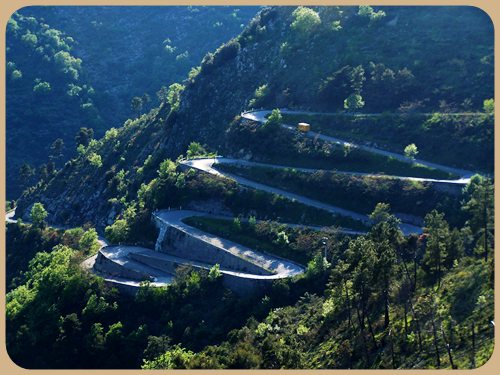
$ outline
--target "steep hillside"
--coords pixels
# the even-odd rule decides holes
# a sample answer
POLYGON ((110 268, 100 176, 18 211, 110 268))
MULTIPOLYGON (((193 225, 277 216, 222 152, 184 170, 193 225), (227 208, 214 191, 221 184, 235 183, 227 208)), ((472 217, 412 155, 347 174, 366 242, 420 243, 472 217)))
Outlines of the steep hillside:
MULTIPOLYGON (((7 99, 6 103, 7 117, 7 194, 10 199, 18 196, 24 187, 46 174, 47 170, 26 169, 22 179, 17 173, 24 162, 36 167, 48 162, 48 155, 52 154, 51 162, 60 162, 63 154, 67 157, 73 153, 68 151, 74 149, 74 137, 80 127, 85 126, 98 128, 102 127, 103 123, 95 106, 94 100, 95 90, 87 81, 82 71, 82 60, 75 56, 73 49, 75 41, 72 37, 34 17, 26 17, 16 12, 7 25, 7 99), (66 146, 52 152, 49 147, 58 138, 63 139, 66 146)), ((48 170, 53 170, 56 165, 52 165, 48 170)))
POLYGON ((98 93, 98 100, 103 103, 100 109, 103 118, 114 127, 137 113, 130 105, 131 100, 135 95, 141 97, 145 93, 151 96, 151 103, 144 103, 144 108, 155 107, 157 102, 156 92, 163 86, 183 80, 191 68, 197 65, 205 53, 216 48, 228 39, 238 34, 244 26, 258 11, 258 7, 133 7, 31 7, 22 9, 24 13, 42 17, 49 23, 75 37, 78 43, 74 47, 74 52, 86 62, 86 74, 98 93))
POLYGON ((157 93, 161 88, 183 79, 204 54, 240 32, 243 26, 258 10, 254 7, 237 8, 229 7, 146 7, 137 9, 114 7, 27 7, 13 14, 7 29, 7 97, 8 199, 16 199, 23 189, 60 166, 60 161, 74 156, 76 146, 74 137, 81 127, 92 128, 97 136, 102 136, 105 130, 158 105, 157 93), (48 158, 51 154, 50 145, 58 138, 63 140, 62 156, 48 158), (32 169, 26 167, 20 177, 19 169, 26 162, 32 169), (48 169, 39 166, 54 161, 56 165, 48 164, 48 169))
MULTIPOLYGON (((491 357, 494 345, 494 180, 493 27, 487 16, 475 7, 352 7, 274 7, 262 9, 240 34, 206 55, 184 80, 161 90, 157 107, 136 96, 134 118, 107 130, 101 139, 82 129, 76 156, 26 190, 6 218, 8 286, 6 313, 6 343, 11 359, 24 368, 128 368, 159 369, 188 368, 232 369, 325 368, 477 368, 491 357)), ((157 83, 150 55, 141 63, 149 69, 142 82, 122 83, 129 90, 157 83)), ((116 55, 95 49, 92 53, 98 55, 112 68, 116 55)), ((128 61, 142 62, 136 52, 153 51, 135 44, 128 61)), ((74 23, 61 11, 61 28, 74 23)), ((100 17, 82 7, 82 19, 100 17)), ((113 25, 123 26, 117 7, 113 25)), ((178 18, 196 8, 178 9, 178 18)), ((58 12, 47 11, 46 18, 57 19, 58 12)), ((116 69, 127 76, 129 66, 116 69)), ((111 44, 120 45, 119 35, 111 44)))
POLYGON ((200 67, 180 86, 173 87, 166 101, 139 119, 126 122, 123 128, 109 133, 103 140, 93 142, 79 157, 67 163, 55 178, 41 183, 20 199, 19 208, 22 213, 36 200, 45 204, 53 220, 74 223, 89 221, 102 226, 111 222, 123 207, 120 202, 133 199, 139 186, 154 177, 160 162, 166 158, 174 159, 185 152, 190 142, 198 141, 223 154, 228 150, 226 128, 241 111, 250 107, 275 106, 301 107, 335 111, 341 109, 345 99, 349 111, 439 111, 464 108, 475 111, 482 107, 484 100, 492 97, 492 56, 491 23, 485 14, 474 8, 385 8, 382 13, 361 11, 357 8, 318 8, 311 13, 284 7, 264 9, 246 28, 242 34, 204 57, 200 67), (124 182, 121 194, 116 191, 117 178, 124 182), (391 100, 380 100, 394 94, 391 100))

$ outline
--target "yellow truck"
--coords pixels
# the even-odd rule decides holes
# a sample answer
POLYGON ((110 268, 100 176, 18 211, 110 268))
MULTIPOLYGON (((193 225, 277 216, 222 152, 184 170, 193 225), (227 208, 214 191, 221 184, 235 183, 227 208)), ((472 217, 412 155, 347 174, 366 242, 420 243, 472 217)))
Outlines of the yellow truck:
POLYGON ((311 128, 310 124, 302 122, 300 122, 299 124, 298 122, 297 129, 298 131, 303 132, 305 133, 310 131, 311 129, 311 128))

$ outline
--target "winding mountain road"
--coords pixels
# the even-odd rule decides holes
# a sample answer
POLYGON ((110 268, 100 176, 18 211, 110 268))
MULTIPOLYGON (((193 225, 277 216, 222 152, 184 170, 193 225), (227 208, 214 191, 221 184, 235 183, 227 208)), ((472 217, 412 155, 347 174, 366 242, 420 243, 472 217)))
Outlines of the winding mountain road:
MULTIPOLYGON (((243 279, 270 280, 294 276, 304 272, 304 267, 292 261, 252 249, 193 227, 183 221, 189 217, 200 216, 230 219, 230 218, 196 211, 182 210, 160 210, 153 214, 155 219, 166 227, 172 227, 187 235, 262 268, 264 274, 240 272, 222 267, 220 273, 243 279)), ((185 258, 181 258, 136 246, 109 246, 104 237, 99 237, 100 246, 99 256, 117 266, 137 274, 148 275, 153 286, 164 286, 172 283, 173 275, 160 268, 159 264, 166 263, 181 265, 188 265, 203 269, 210 269, 213 265, 185 258)), ((182 166, 218 176, 232 179, 241 185, 279 195, 288 199, 338 215, 346 216, 367 224, 371 223, 369 217, 363 214, 338 207, 277 188, 253 181, 235 174, 215 169, 217 164, 235 165, 249 167, 263 167, 283 170, 292 169, 307 173, 315 173, 317 169, 301 168, 220 157, 183 160, 179 162, 182 166)), ((310 131, 303 136, 321 139, 328 142, 344 146, 344 145, 392 158, 409 163, 418 163, 426 166, 458 175, 459 179, 451 180, 412 177, 404 176, 391 176, 351 171, 333 171, 339 174, 362 176, 373 176, 406 180, 445 183, 463 185, 467 184, 474 172, 445 166, 421 160, 411 160, 403 155, 369 146, 362 145, 310 131)), ((82 267, 88 269, 105 278, 106 281, 119 285, 139 287, 142 282, 136 278, 118 276, 113 273, 107 274, 97 271, 95 267, 97 255, 82 262, 82 267)), ((241 117, 261 123, 265 122, 270 110, 242 112, 241 117)), ((404 234, 422 233, 422 228, 408 223, 401 223, 401 228, 404 234)), ((15 209, 6 214, 5 218, 8 223, 16 223, 15 209)), ((287 114, 322 114, 317 112, 292 111, 284 109, 280 112, 287 114)), ((342 228, 342 232, 357 235, 363 233, 342 228)), ((295 131, 295 126, 281 124, 284 129, 295 131)), ((69 229, 68 227, 53 225, 56 229, 69 229)), ((314 229, 321 229, 321 227, 309 226, 314 229)), ((364 116, 373 116, 377 114, 368 114, 364 116)), ((300 225, 286 224, 293 226, 300 225)))
MULTIPOLYGON (((232 179, 241 185, 255 189, 260 190, 279 195, 286 198, 299 203, 321 209, 336 215, 346 216, 369 225, 371 221, 368 216, 363 214, 335 206, 277 188, 253 181, 235 174, 215 169, 213 165, 220 164, 233 164, 234 159, 216 158, 207 158, 205 159, 194 159, 179 162, 183 165, 211 174, 232 179)), ((400 227, 405 234, 416 233, 421 233, 422 229, 417 226, 405 223, 401 223, 400 227)), ((252 162, 244 162, 248 165, 252 165, 252 162)), ((237 160, 236 163, 240 163, 243 161, 237 160)), ((278 169, 278 166, 273 167, 278 169)))
MULTIPOLYGON (((462 177, 453 180, 449 179, 441 179, 391 175, 382 174, 351 171, 332 170, 296 167, 269 163, 265 163, 246 160, 222 157, 217 157, 213 158, 208 158, 192 159, 180 162, 183 164, 198 169, 201 167, 207 170, 211 160, 213 165, 216 164, 223 164, 240 166, 245 167, 258 167, 282 170, 293 170, 306 173, 313 173, 321 171, 332 172, 336 174, 344 175, 387 178, 411 181, 430 182, 445 183, 462 185, 466 185, 470 181, 470 177, 462 177)), ((211 173, 216 174, 215 172, 222 174, 221 172, 216 170, 217 171, 211 173)))
MULTIPOLYGON (((263 167, 283 170, 292 169, 307 173, 313 173, 319 171, 318 169, 304 168, 298 168, 287 166, 249 161, 245 160, 220 157, 184 160, 180 162, 184 166, 202 171, 217 176, 229 178, 244 186, 279 195, 291 200, 327 211, 331 213, 349 217, 369 225, 370 221, 369 216, 338 207, 277 188, 262 184, 229 172, 219 170, 214 167, 218 164, 236 165, 247 167, 263 167)), ((311 138, 318 138, 327 142, 359 149, 372 153, 395 159, 410 164, 419 164, 460 176, 455 180, 445 179, 421 178, 417 177, 384 175, 351 171, 333 171, 337 174, 394 178, 403 180, 442 183, 461 185, 466 185, 475 172, 462 169, 454 168, 418 159, 411 159, 403 155, 370 146, 362 145, 311 131, 303 134, 311 138)), ((255 122, 264 123, 272 110, 259 110, 257 111, 249 111, 241 113, 241 117, 255 122)), ((416 233, 422 233, 422 228, 411 224, 402 222, 400 226, 404 234, 416 233)), ((323 114, 329 113, 298 111, 281 109, 280 113, 300 115, 323 114)), ((296 131, 296 127, 288 124, 282 124, 282 128, 292 131, 296 131)), ((458 116, 469 116, 469 113, 454 113, 458 116)), ((367 114, 363 116, 375 116, 380 114, 367 114)))
MULTIPOLYGON (((187 234, 192 237, 216 247, 239 258, 241 258, 251 263, 258 265, 270 274, 268 275, 258 275, 240 272, 235 272, 231 271, 233 275, 241 277, 249 277, 257 279, 274 279, 294 276, 303 272, 304 267, 292 261, 273 255, 254 250, 240 244, 234 242, 203 231, 186 224, 183 220, 189 217, 203 216, 210 217, 214 216, 196 211, 182 210, 161 210, 154 213, 154 216, 166 225, 173 227, 187 234)), ((226 273, 230 270, 224 270, 226 273)))
MULTIPOLYGON (((460 176, 465 184, 474 174, 474 172, 462 169, 454 168, 431 162, 419 159, 411 159, 401 154, 396 153, 370 146, 362 145, 312 131, 303 134, 310 138, 317 138, 325 141, 343 146, 347 146, 380 155, 393 158, 400 161, 408 163, 416 163, 460 176)), ((241 113, 241 117, 250 120, 263 123, 267 120, 266 116, 270 115, 272 111, 268 110, 260 110, 258 111, 250 111, 241 113)), ((310 115, 313 114, 330 114, 328 113, 297 111, 293 111, 284 109, 279 111, 284 114, 310 115)), ((282 124, 281 126, 286 129, 295 131, 297 127, 287 124, 282 124)), ((454 115, 471 115, 469 114, 457 113, 454 115)), ((368 114, 366 116, 374 116, 379 114, 368 114)))

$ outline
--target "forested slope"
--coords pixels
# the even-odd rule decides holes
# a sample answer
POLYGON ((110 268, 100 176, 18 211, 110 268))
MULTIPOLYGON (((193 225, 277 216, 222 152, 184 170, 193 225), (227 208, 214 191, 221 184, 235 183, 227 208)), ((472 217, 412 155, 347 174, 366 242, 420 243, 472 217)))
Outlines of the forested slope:
POLYGON ((41 178, 50 178, 61 161, 73 156, 78 142, 74 140, 81 127, 91 129, 98 138, 109 128, 119 125, 128 118, 147 111, 158 104, 157 92, 174 82, 182 80, 207 51, 214 49, 224 41, 238 34, 243 26, 258 10, 253 7, 236 8, 230 7, 145 7, 135 9, 116 7, 26 7, 13 14, 7 28, 7 177, 8 199, 16 199, 25 188, 41 178), (53 150, 51 144, 60 138, 64 143, 53 150))
POLYGON ((95 106, 94 100, 95 90, 87 81, 82 69, 82 60, 74 55, 73 48, 76 42, 72 37, 34 17, 27 17, 15 12, 7 26, 7 99, 6 103, 7 117, 7 188, 9 197, 14 198, 21 192, 21 188, 28 186, 38 179, 54 173, 55 166, 73 152, 67 152, 74 149, 74 138, 79 128, 84 126, 102 128, 104 124, 95 106), (61 139, 65 142, 51 151, 51 145, 57 139, 61 139), (19 174, 19 168, 26 163, 23 173, 19 174), (36 170, 34 168, 50 162, 49 165, 36 170))
MULTIPOLYGON (((302 116, 284 118, 277 109, 263 123, 242 118, 240 112, 253 108, 283 108, 335 112, 330 116, 307 117, 315 130, 326 129, 336 135, 403 153, 402 145, 430 141, 421 147, 423 159, 492 174, 494 109, 493 90, 493 31, 490 19, 478 8, 430 7, 272 7, 263 9, 240 34, 204 56, 197 67, 162 93, 159 104, 106 131, 102 138, 82 133, 76 156, 26 190, 17 202, 17 215, 32 222, 8 224, 7 348, 14 362, 29 368, 311 368, 474 368, 485 364, 494 348, 494 186, 492 176, 458 176, 360 150, 347 144, 323 141, 283 127, 283 121, 301 122, 302 116), (230 219, 191 218, 190 223, 214 235, 307 264, 305 274, 275 282, 265 295, 239 296, 224 287, 218 265, 200 272, 179 266, 173 285, 156 289, 145 283, 132 298, 119 292, 80 267, 80 263, 98 250, 97 231, 114 243, 139 245, 153 249, 159 232, 150 218, 156 210, 179 208, 224 215, 230 219), (236 181, 186 167, 184 158, 211 157, 215 154, 290 167, 263 171, 255 168, 237 172, 251 179, 370 215, 360 229, 367 233, 347 234, 335 226, 349 227, 349 220, 260 189, 245 189, 236 181), (414 214, 419 233, 405 236, 394 213, 414 214), (420 167, 419 173, 462 181, 422 181, 409 178, 408 169, 420 167), (79 227, 68 231, 51 230, 47 223, 79 227), (312 173, 298 172, 299 167, 315 168, 312 173), (370 177, 355 175, 361 171, 372 173, 370 177)), ((416 145, 409 148, 408 159, 418 154, 416 145)))
MULTIPOLYGON (((174 85, 158 108, 135 120, 127 121, 123 127, 92 143, 81 156, 67 163, 54 179, 42 181, 39 186, 20 200, 19 205, 22 211, 33 201, 42 201, 56 219, 71 222, 86 220, 104 225, 113 219, 109 212, 120 212, 120 207, 110 207, 109 200, 116 197, 109 184, 113 174, 122 170, 129 184, 125 190, 129 198, 133 198, 141 183, 149 180, 153 174, 136 174, 147 160, 148 170, 154 171, 165 158, 175 158, 185 151, 190 142, 198 141, 219 152, 231 151, 232 144, 227 142, 226 131, 234 117, 246 108, 265 106, 290 106, 334 110, 341 110, 343 101, 349 98, 350 106, 359 107, 358 95, 366 107, 348 110, 393 111, 412 109, 420 111, 439 112, 452 105, 459 112, 466 106, 468 111, 482 110, 483 101, 492 97, 492 56, 491 23, 485 14, 474 8, 427 8, 423 7, 387 8, 381 13, 363 13, 356 8, 319 7, 317 12, 295 12, 294 8, 278 7, 263 10, 246 28, 242 34, 204 57, 199 68, 194 70, 183 84, 174 85), (392 101, 379 101, 396 90, 401 90, 392 101), (102 165, 89 163, 89 155, 102 158, 102 165), (463 70, 451 68, 459 62, 463 70)), ((487 154, 493 141, 492 137, 480 139, 487 154)), ((259 141, 262 146, 273 139, 263 135, 259 141)), ((435 153, 447 152, 447 148, 440 149, 437 137, 435 153)), ((436 133, 438 138, 447 139, 447 134, 436 133)), ((485 125, 492 131, 492 121, 485 125)))

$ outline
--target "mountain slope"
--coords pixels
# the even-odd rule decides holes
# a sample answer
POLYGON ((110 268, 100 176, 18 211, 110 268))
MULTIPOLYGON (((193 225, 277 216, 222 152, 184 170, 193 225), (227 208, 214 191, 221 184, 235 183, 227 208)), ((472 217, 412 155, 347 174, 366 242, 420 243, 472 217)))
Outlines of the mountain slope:
POLYGON ((250 106, 289 106, 333 110, 340 110, 339 100, 332 92, 344 92, 344 97, 361 94, 367 111, 383 111, 411 107, 431 112, 466 105, 473 110, 480 108, 484 99, 492 97, 492 56, 491 23, 485 14, 475 8, 428 8, 422 7, 384 8, 384 17, 367 15, 355 8, 316 8, 320 22, 302 24, 295 8, 275 7, 262 10, 240 36, 222 46, 213 54, 207 54, 201 64, 200 73, 185 80, 185 88, 179 91, 179 101, 173 99, 136 120, 126 122, 124 127, 91 145, 81 157, 67 163, 63 170, 52 180, 41 184, 19 200, 19 208, 22 213, 35 201, 43 202, 54 220, 75 223, 90 221, 102 226, 112 222, 121 209, 116 204, 116 189, 112 188, 114 176, 122 170, 128 184, 125 188, 127 199, 133 199, 140 184, 153 178, 160 162, 166 158, 174 159, 185 151, 190 142, 198 141, 223 154, 226 150, 226 130, 235 116, 250 106), (387 103, 379 99, 397 88, 399 95, 387 103), (102 167, 88 161, 96 154, 102 159, 102 167), (264 96, 255 89, 267 84, 264 96), (147 167, 143 173, 136 173, 146 163, 147 167), (380 63, 385 68, 379 78, 380 63), (461 69, 450 69, 457 64, 461 69), (467 78, 462 77, 465 68, 467 78))
POLYGON ((494 108, 492 83, 493 29, 487 16, 475 8, 274 7, 263 10, 240 35, 204 57, 183 82, 163 91, 160 105, 117 128, 110 128, 101 139, 86 139, 59 173, 47 176, 25 192, 8 218, 8 267, 12 290, 7 294, 7 345, 11 359, 24 368, 264 368, 473 368, 486 363, 494 347, 494 178, 474 173, 492 173, 494 108), (206 252, 198 257, 207 270, 179 266, 172 281, 168 264, 188 265, 196 250, 196 238, 217 245, 235 241, 232 254, 245 258, 259 251, 307 264, 304 274, 274 282, 269 290, 256 286, 260 296, 239 296, 224 287, 226 270, 223 261, 213 266, 206 252), (137 270, 143 278, 162 276, 149 266, 163 268, 172 284, 157 289, 157 283, 138 285, 137 270), (117 262, 93 275, 89 271, 96 251, 117 262), (133 298, 115 290, 124 284, 138 288, 133 298), (151 249, 181 255, 171 263, 151 249), (96 229, 113 245, 101 250, 96 229), (55 223, 78 227, 64 231, 49 228, 55 223), (13 214, 28 216, 32 223, 13 220, 13 214), (160 216, 164 226, 157 228, 152 221, 160 216), (213 160, 216 152, 227 157, 213 160))
POLYGON ((26 176, 26 182, 20 179, 17 172, 24 162, 37 166, 48 161, 49 147, 56 138, 64 139, 67 146, 60 151, 68 157, 71 153, 67 151, 74 148, 74 137, 80 126, 102 127, 103 123, 94 105, 94 97, 95 91, 82 74, 82 61, 74 55, 73 49, 75 40, 61 31, 50 26, 39 19, 15 13, 10 20, 7 27, 7 98, 6 102, 7 118, 7 164, 8 196, 13 198, 20 194, 22 187, 33 181, 34 177, 26 176))
MULTIPOLYGON (((155 93, 162 87, 184 79, 191 67, 195 66, 207 51, 212 50, 229 38, 238 34, 242 28, 258 11, 258 7, 149 7, 34 7, 24 8, 23 12, 41 17, 76 38, 78 43, 74 47, 74 52, 86 62, 86 73, 99 95, 102 105, 100 109, 103 118, 114 127, 136 113, 130 106, 131 97, 140 96, 147 92, 152 98, 152 103, 156 103, 155 93)), ((152 105, 145 103, 146 109, 152 105)))
POLYGON ((65 159, 74 156, 76 146, 74 138, 80 127, 92 128, 97 136, 102 136, 107 129, 157 105, 156 93, 162 87, 183 79, 206 52, 215 48, 225 40, 239 33, 243 26, 258 9, 254 7, 237 8, 231 7, 143 7, 134 9, 118 7, 26 7, 13 14, 7 29, 7 141, 8 154, 7 173, 9 199, 17 198, 24 189, 39 178, 47 174, 44 168, 20 178, 18 171, 25 162, 36 168, 49 161, 50 145, 59 137, 65 145, 62 150, 63 157, 56 158, 56 166, 49 165, 49 173, 65 159), (133 97, 141 98, 134 109, 130 104, 133 97))

